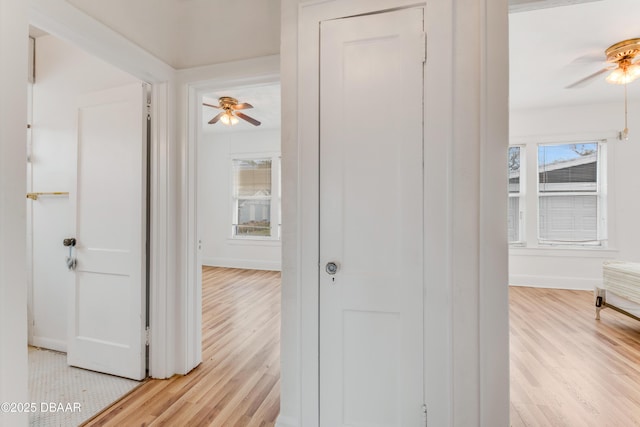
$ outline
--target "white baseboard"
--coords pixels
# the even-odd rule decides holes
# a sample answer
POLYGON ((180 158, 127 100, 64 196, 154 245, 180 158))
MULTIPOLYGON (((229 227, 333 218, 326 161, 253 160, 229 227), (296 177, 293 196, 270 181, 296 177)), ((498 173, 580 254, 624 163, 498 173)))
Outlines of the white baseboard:
POLYGON ((298 424, 294 418, 285 416, 279 415, 276 420, 275 427, 298 427, 298 424))
POLYGON ((595 286, 601 285, 602 281, 601 279, 578 278, 574 277, 552 276, 524 275, 509 275, 509 284, 512 286, 520 286, 555 289, 582 290, 593 290, 595 286))
POLYGON ((281 271, 281 262, 258 260, 239 259, 214 257, 212 258, 203 258, 202 261, 203 265, 207 266, 222 267, 246 269, 262 270, 281 271))
POLYGON ((44 337, 33 336, 30 345, 37 347, 48 349, 61 352, 67 352, 67 341, 58 340, 44 337))

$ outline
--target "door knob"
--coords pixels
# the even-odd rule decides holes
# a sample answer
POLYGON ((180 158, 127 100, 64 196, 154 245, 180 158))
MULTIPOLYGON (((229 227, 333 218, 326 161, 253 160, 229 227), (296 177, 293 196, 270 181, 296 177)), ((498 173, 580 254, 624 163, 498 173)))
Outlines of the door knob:
POLYGON ((69 248, 69 256, 67 256, 65 260, 66 262, 67 267, 71 272, 71 270, 75 270, 77 265, 77 260, 73 255, 73 248, 75 247, 76 243, 76 239, 74 238, 66 238, 62 241, 64 246, 69 248))
POLYGON ((338 271, 338 264, 334 262, 328 262, 326 265, 325 269, 328 274, 333 275, 338 271))

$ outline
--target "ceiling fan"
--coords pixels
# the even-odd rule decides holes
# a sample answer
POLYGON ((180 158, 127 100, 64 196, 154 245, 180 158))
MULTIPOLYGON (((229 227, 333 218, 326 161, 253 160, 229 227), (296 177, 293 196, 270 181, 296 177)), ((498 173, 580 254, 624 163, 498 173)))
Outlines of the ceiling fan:
POLYGON ((631 82, 640 77, 640 65, 636 59, 640 53, 640 37, 619 42, 611 46, 605 50, 606 61, 609 65, 590 75, 565 87, 569 89, 583 87, 592 82, 599 76, 610 71, 612 72, 606 77, 606 81, 613 84, 626 84, 631 82))
POLYGON ((245 120, 255 126, 260 126, 261 122, 237 110, 241 110, 253 108, 252 104, 246 103, 239 103, 235 98, 224 96, 219 98, 219 105, 215 105, 204 103, 202 105, 223 110, 208 122, 210 124, 214 124, 219 121, 227 125, 234 125, 238 123, 238 118, 245 120))
POLYGON ((607 82, 613 84, 624 85, 624 122, 625 126, 618 136, 619 140, 628 140, 629 128, 628 130, 627 84, 632 82, 640 77, 640 61, 636 59, 640 54, 640 37, 619 42, 611 46, 605 50, 606 61, 609 65, 602 69, 566 87, 567 89, 571 89, 585 86, 594 81, 594 79, 603 74, 612 71, 606 78, 607 82))

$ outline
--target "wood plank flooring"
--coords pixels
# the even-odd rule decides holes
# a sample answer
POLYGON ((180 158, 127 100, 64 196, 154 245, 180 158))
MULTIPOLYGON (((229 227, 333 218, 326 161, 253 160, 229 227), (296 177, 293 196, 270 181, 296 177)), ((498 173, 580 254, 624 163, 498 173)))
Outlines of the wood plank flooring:
MULTIPOLYGON (((640 322, 609 309, 602 310, 600 321, 594 320, 592 292, 512 287, 510 291, 511 403, 511 427, 640 426, 640 322)), ((203 363, 187 376, 176 376, 168 380, 150 380, 86 424, 92 426, 202 426, 249 426, 272 427, 279 410, 279 374, 280 273, 205 267, 203 273, 203 363)))
POLYGON ((203 362, 187 376, 176 376, 167 380, 149 380, 106 410, 85 424, 89 426, 230 426, 273 427, 279 411, 279 390, 280 368, 279 356, 280 328, 280 272, 203 267, 203 362))
POLYGON ((573 427, 578 426, 640 426, 640 322, 610 309, 602 309, 600 321, 594 321, 593 292, 510 287, 510 327, 511 423, 512 427, 531 426, 573 427))

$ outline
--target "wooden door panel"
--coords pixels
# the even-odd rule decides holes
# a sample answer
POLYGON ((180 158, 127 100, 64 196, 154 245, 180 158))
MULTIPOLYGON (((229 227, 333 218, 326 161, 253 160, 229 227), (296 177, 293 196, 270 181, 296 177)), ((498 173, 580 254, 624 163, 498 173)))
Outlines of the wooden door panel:
POLYGON ((321 23, 320 72, 320 421, 322 426, 414 426, 422 419, 423 389, 423 155, 422 119, 424 39, 422 9, 406 9, 386 13, 328 21, 321 23), (332 275, 324 270, 328 262, 336 262, 339 271, 332 275))
POLYGON ((85 95, 78 102, 78 135, 76 187, 72 199, 74 205, 77 265, 74 285, 69 294, 70 302, 68 364, 75 366, 139 380, 146 376, 144 330, 146 321, 144 312, 146 293, 146 128, 145 88, 141 83, 85 95))

